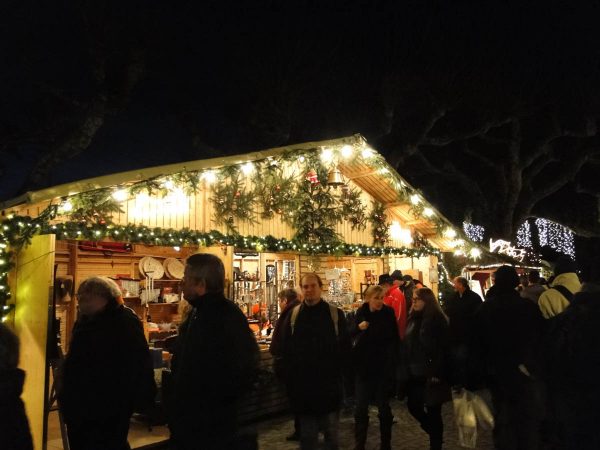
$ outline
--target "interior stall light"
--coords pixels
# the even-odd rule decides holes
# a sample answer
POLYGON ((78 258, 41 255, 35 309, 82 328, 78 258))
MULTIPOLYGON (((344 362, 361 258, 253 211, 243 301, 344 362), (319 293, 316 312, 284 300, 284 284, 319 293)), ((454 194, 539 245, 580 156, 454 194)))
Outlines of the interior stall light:
POLYGON ((389 233, 391 238, 395 240, 399 240, 401 237, 402 229, 400 225, 397 221, 393 221, 389 227, 389 233))
POLYGON ((167 190, 172 190, 174 188, 174 184, 172 180, 168 179, 163 184, 164 188, 169 189, 167 190))
POLYGON ((173 249, 178 252, 182 249, 178 246, 174 246, 173 249))

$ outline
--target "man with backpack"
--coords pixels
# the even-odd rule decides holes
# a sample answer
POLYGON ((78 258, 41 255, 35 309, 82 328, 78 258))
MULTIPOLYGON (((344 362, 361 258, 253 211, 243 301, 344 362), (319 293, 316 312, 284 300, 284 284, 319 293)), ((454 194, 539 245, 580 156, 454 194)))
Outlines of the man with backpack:
POLYGON ((303 303, 293 308, 283 325, 283 363, 290 388, 289 394, 292 410, 300 417, 301 445, 302 450, 309 450, 317 448, 318 433, 320 428, 324 432, 327 449, 339 449, 338 433, 339 415, 343 394, 342 388, 344 375, 348 367, 351 344, 343 311, 322 300, 321 296, 323 284, 321 279, 316 273, 307 273, 301 279, 301 287, 304 299, 303 303))
POLYGON ((554 317, 561 313, 567 308, 575 293, 579 292, 581 288, 581 284, 577 275, 575 262, 570 258, 566 256, 562 256, 557 259, 554 268, 554 273, 555 277, 549 289, 543 292, 539 297, 538 304, 544 318, 549 319, 554 317))

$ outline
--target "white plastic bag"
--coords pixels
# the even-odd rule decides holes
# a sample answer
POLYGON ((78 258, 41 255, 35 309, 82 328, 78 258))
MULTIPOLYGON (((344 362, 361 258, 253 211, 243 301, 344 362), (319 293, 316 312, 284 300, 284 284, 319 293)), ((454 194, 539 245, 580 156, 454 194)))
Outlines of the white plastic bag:
POLYGON ((457 393, 453 392, 453 404, 455 419, 458 429, 459 445, 468 448, 476 448, 477 432, 477 420, 469 392, 463 389, 461 392, 457 393))
POLYGON ((477 423, 485 430, 492 430, 495 424, 493 415, 491 411, 485 401, 478 394, 468 392, 467 395, 471 402, 477 419, 477 423))

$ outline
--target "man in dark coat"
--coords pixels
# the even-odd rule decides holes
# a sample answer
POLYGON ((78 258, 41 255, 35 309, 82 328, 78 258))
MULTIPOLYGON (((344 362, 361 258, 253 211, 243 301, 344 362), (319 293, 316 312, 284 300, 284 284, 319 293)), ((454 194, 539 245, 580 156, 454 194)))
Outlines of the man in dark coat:
POLYGON ((0 447, 4 450, 33 450, 33 443, 23 401, 20 397, 22 393, 25 372, 17 367, 19 359, 19 342, 15 334, 5 325, 0 324, 0 447))
POLYGON ((240 399, 251 389, 256 378, 258 359, 258 346, 245 317, 239 308, 224 296, 225 269, 219 257, 208 254, 195 254, 187 259, 182 288, 184 297, 193 307, 184 326, 181 327, 176 354, 176 364, 173 371, 171 400, 168 409, 169 424, 172 447, 178 450, 215 449, 235 449, 242 445, 242 439, 248 439, 244 444, 250 447, 257 445, 247 441, 255 438, 238 436, 237 410, 240 399))
POLYGON ((134 312, 120 303, 121 295, 119 288, 112 280, 101 277, 91 277, 82 282, 78 290, 80 317, 75 324, 70 348, 64 363, 58 391, 60 404, 67 426, 71 450, 85 449, 114 450, 128 449, 127 437, 130 417, 135 410, 152 408, 156 390, 152 360, 140 321, 134 312))
MULTIPOLYGON (((269 349, 274 359, 274 370, 277 376, 282 382, 287 384, 287 378, 285 372, 285 368, 283 364, 283 340, 282 342, 284 324, 294 307, 300 304, 298 293, 295 289, 289 288, 281 291, 278 295, 279 304, 281 309, 281 313, 277 321, 272 337, 271 344, 269 349)), ((294 417, 294 432, 285 438, 289 441, 298 441, 300 438, 300 420, 298 416, 294 417)), ((287 389, 289 392, 289 385, 287 389)))
POLYGON ((463 386, 469 389, 475 389, 479 383, 479 369, 476 361, 474 335, 475 328, 474 317, 482 303, 481 297, 469 288, 468 280, 462 277, 456 277, 453 281, 456 293, 444 304, 444 311, 449 320, 450 351, 452 375, 451 380, 452 384, 463 386))
POLYGON ((556 317, 555 332, 549 345, 548 351, 553 353, 551 363, 547 370, 553 372, 552 377, 555 381, 552 386, 557 409, 557 419, 564 430, 564 444, 566 449, 589 450, 600 448, 600 430, 598 426, 598 408, 600 404, 600 351, 597 346, 600 341, 600 273, 597 280, 585 282, 564 312, 556 317))
POLYGON ((539 380, 540 372, 539 346, 543 323, 543 319, 539 310, 535 304, 520 297, 516 289, 520 281, 516 271, 512 266, 501 266, 496 273, 495 294, 483 304, 477 316, 477 334, 482 346, 484 360, 496 416, 494 432, 495 449, 529 450, 538 448, 540 425, 542 414, 539 380))
POLYGON ((343 376, 349 366, 350 342, 346 321, 342 311, 321 300, 322 282, 318 274, 310 273, 303 276, 301 280, 301 286, 304 299, 302 305, 295 307, 286 320, 283 339, 284 347, 283 359, 289 381, 292 411, 300 415, 301 431, 301 449, 311 450, 316 448, 319 427, 324 431, 326 443, 330 449, 337 449, 339 445, 338 432, 339 412, 341 405, 343 376))

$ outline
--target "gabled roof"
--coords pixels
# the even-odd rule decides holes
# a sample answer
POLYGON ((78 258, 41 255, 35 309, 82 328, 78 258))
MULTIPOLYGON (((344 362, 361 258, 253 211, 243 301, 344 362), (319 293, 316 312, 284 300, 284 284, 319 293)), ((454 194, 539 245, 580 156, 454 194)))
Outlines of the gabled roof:
MULTIPOLYGON (((317 151, 323 148, 340 147, 347 145, 365 147, 367 142, 360 134, 335 139, 302 143, 237 155, 190 161, 146 168, 106 175, 72 182, 26 193, 16 198, 0 203, 0 209, 5 209, 24 204, 35 204, 92 190, 136 183, 162 176, 166 176, 185 171, 200 171, 220 168, 226 166, 261 160, 271 157, 278 157, 290 152, 298 152, 317 151)), ((430 218, 414 216, 412 209, 416 206, 404 196, 399 195, 401 191, 408 191, 418 196, 418 191, 399 175, 393 167, 389 165, 381 155, 371 148, 378 166, 368 165, 360 157, 339 162, 338 167, 344 176, 352 181, 378 201, 384 204, 389 212, 405 224, 412 227, 444 251, 452 250, 454 237, 442 236, 438 235, 438 223, 443 222, 461 234, 460 229, 452 226, 451 222, 419 195, 417 200, 421 207, 429 208, 431 212, 430 218)))

